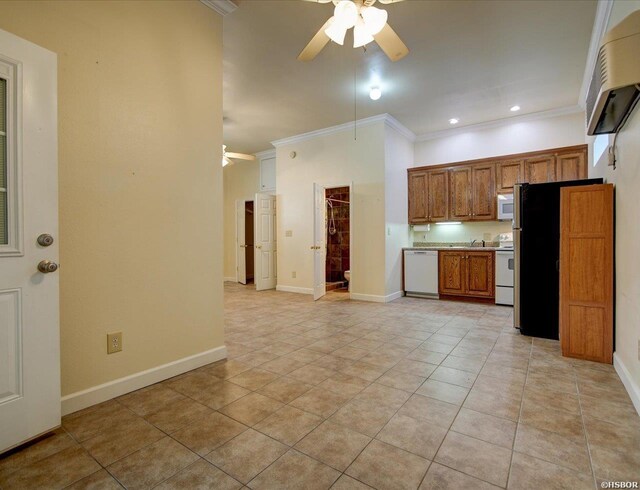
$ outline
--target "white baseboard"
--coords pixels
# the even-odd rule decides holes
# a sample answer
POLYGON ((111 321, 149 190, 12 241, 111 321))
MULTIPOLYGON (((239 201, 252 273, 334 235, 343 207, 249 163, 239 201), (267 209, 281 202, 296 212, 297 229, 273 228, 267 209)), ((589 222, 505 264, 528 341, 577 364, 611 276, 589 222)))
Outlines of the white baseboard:
POLYGON ((66 415, 91 406, 178 375, 216 361, 222 360, 227 357, 226 346, 219 347, 143 371, 74 393, 62 397, 61 401, 62 415, 66 415))
POLYGON ((224 282, 237 282, 237 280, 235 276, 231 276, 233 277, 225 277, 223 278, 224 282))
POLYGON ((632 377, 629 371, 623 363, 618 355, 614 352, 614 367, 627 391, 639 415, 640 415, 640 387, 636 381, 632 377))
POLYGON ((351 299, 356 300, 364 301, 381 303, 385 303, 390 302, 402 296, 402 290, 385 296, 381 295, 373 295, 350 292, 351 299))
POLYGON ((390 294, 385 297, 385 302, 390 302, 395 300, 403 296, 403 291, 397 291, 397 292, 390 294))
POLYGON ((276 288, 277 291, 304 294, 313 294, 313 289, 311 288, 306 288, 289 286, 281 285, 277 285, 276 288))

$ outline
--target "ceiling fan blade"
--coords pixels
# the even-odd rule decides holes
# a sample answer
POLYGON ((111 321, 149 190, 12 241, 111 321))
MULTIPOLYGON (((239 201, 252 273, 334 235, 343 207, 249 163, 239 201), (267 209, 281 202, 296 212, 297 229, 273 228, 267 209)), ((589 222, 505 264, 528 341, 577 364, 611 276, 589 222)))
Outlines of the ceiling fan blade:
POLYGON ((249 160, 253 161, 257 158, 253 155, 239 153, 229 152, 225 152, 225 157, 227 158, 231 158, 245 160, 249 160))
POLYGON ((300 61, 310 61, 314 59, 325 46, 329 42, 330 38, 326 35, 325 31, 328 27, 330 23, 330 19, 325 22, 325 23, 314 36, 311 40, 299 55, 297 59, 300 61))
POLYGON ((380 32, 374 35, 374 39, 392 62, 398 61, 406 56, 409 52, 408 48, 387 22, 380 32))
POLYGON ((397 3, 405 0, 376 0, 383 4, 388 4, 397 3))
POLYGON ((333 0, 302 0, 305 1, 315 3, 322 3, 322 4, 331 2, 333 0))

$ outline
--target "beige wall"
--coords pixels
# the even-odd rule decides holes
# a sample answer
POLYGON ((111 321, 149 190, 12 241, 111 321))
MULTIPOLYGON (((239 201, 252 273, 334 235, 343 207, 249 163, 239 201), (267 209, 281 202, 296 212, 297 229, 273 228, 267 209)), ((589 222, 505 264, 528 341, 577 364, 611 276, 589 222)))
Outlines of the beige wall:
POLYGON ((572 114, 528 121, 514 121, 513 123, 491 128, 473 129, 466 131, 462 127, 458 132, 432 140, 415 142, 415 166, 432 165, 476 159, 581 144, 585 144, 585 116, 583 112, 572 114))
POLYGON ((65 395, 223 345, 222 290, 222 171, 220 163, 222 124, 221 98, 222 44, 222 22, 220 16, 196 0, 176 2, 134 1, 88 1, 82 2, 0 1, 0 28, 32 41, 58 54, 61 326, 62 391, 65 395), (106 355, 106 332, 123 330, 123 353, 106 355))
POLYGON ((256 194, 260 189, 260 161, 250 162, 239 161, 227 166, 223 169, 224 209, 224 280, 236 281, 236 200, 253 200, 256 194))
POLYGON ((407 169, 413 166, 414 158, 414 143, 405 136, 390 126, 385 126, 385 218, 386 224, 385 247, 385 293, 388 297, 392 295, 399 295, 402 291, 402 248, 409 245, 407 169))
POLYGON ((352 240, 351 261, 351 292, 355 294, 380 297, 385 296, 385 218, 384 121, 358 127, 356 141, 352 129, 324 135, 285 145, 279 145, 276 150, 277 228, 278 252, 278 286, 310 292, 313 286, 313 254, 309 247, 313 244, 313 184, 317 183, 326 187, 334 187, 354 183, 350 200, 352 209, 351 236, 352 240), (285 237, 285 230, 292 231, 292 237, 285 237), (291 151, 297 152, 294 160, 290 156, 291 151), (295 270, 296 278, 291 277, 295 270))
MULTIPOLYGON (((615 246, 616 275, 615 280, 615 363, 622 366, 635 386, 630 389, 635 395, 636 408, 640 411, 640 265, 638 259, 638 245, 640 241, 640 208, 637 203, 640 192, 640 106, 636 108, 617 138, 617 169, 608 166, 606 156, 599 161, 596 166, 590 168, 589 177, 603 177, 608 182, 615 184, 616 241, 615 246)), ((640 1, 616 1, 612 10, 609 25, 610 29, 633 11, 640 10, 640 1)))

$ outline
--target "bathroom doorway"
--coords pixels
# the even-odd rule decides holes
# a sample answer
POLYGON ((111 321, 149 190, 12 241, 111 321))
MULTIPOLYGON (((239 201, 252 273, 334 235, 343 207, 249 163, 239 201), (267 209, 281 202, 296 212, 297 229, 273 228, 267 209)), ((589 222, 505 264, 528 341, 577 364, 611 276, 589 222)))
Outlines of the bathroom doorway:
POLYGON ((350 261, 350 208, 351 198, 349 186, 325 188, 326 218, 326 259, 325 263, 326 291, 349 292, 349 286, 351 266, 350 261))

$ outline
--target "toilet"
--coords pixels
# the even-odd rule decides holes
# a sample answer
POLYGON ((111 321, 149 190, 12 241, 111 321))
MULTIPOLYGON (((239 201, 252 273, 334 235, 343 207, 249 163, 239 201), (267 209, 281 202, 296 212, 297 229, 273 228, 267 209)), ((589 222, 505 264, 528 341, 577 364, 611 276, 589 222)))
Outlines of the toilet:
POLYGON ((345 279, 348 283, 348 290, 350 291, 351 282, 350 279, 350 270, 346 270, 345 272, 344 270, 344 277, 345 279))

